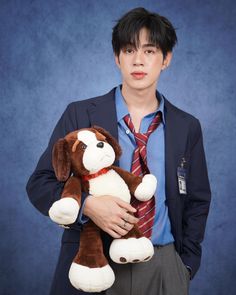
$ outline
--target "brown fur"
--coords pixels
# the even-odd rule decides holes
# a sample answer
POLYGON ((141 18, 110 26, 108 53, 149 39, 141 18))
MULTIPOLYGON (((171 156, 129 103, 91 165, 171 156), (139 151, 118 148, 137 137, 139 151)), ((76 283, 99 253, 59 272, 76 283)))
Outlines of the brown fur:
POLYGON ((102 134, 96 130, 95 129, 95 134, 98 141, 106 141, 106 137, 102 134))
POLYGON ((123 238, 127 239, 133 237, 138 238, 142 237, 142 235, 137 225, 135 224, 132 230, 127 233, 123 238))
POLYGON ((82 181, 82 189, 85 193, 89 194, 89 182, 87 181, 82 181))
POLYGON ((78 201, 79 206, 81 206, 81 181, 78 177, 74 176, 71 176, 66 183, 63 190, 62 197, 63 198, 67 197, 71 197, 78 201))
POLYGON ((82 265, 92 267, 90 268, 102 267, 108 264, 107 260, 104 255, 103 252, 103 247, 101 238, 100 234, 100 230, 93 222, 89 221, 84 227, 80 237, 80 248, 74 260, 74 262, 79 264, 82 265))
POLYGON ((70 160, 70 156, 68 143, 66 139, 59 139, 56 143, 53 148, 52 163, 56 176, 59 181, 65 181, 68 179, 70 171, 71 164, 70 160))

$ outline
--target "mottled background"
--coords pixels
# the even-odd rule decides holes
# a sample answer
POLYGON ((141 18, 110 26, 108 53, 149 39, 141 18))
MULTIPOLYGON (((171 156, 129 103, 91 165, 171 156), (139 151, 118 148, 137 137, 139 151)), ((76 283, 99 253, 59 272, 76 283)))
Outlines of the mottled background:
POLYGON ((105 93, 120 82, 120 76, 113 60, 111 41, 111 31, 115 21, 129 9, 140 6, 157 12, 168 17, 177 29, 179 41, 171 67, 163 73, 159 85, 159 90, 169 98, 174 104, 199 118, 202 124, 210 179, 212 188, 213 198, 203 248, 203 256, 201 268, 191 284, 191 295, 210 295, 235 294, 236 282, 235 224, 236 206, 235 153, 236 149, 235 62, 236 43, 235 38, 235 27, 236 5, 234 0, 201 0, 119 1, 103 0, 99 1, 59 0, 32 1, 20 0, 0 0, 0 88, 1 140, 0 165, 1 169, 0 258, 0 294, 29 295, 47 295, 57 258, 62 230, 36 211, 29 201, 25 191, 25 185, 47 143, 53 128, 68 103, 74 100, 80 100, 105 93))

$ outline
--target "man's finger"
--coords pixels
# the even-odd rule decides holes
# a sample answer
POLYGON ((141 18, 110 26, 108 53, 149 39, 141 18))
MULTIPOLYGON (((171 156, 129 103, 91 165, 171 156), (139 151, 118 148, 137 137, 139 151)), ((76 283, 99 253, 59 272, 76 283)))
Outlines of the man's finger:
POLYGON ((129 222, 129 215, 127 211, 125 215, 123 218, 126 222, 129 222))
POLYGON ((123 213, 122 213, 120 217, 125 221, 128 223, 132 224, 136 224, 139 220, 139 219, 132 215, 127 212, 123 213))
POLYGON ((122 210, 121 214, 120 215, 121 218, 125 221, 132 224, 135 224, 140 220, 134 216, 135 215, 130 214, 126 211, 122 210))
POLYGON ((130 224, 130 223, 123 220, 122 220, 120 224, 123 224, 122 227, 123 228, 128 231, 130 231, 134 226, 134 224, 130 224))
POLYGON ((123 201, 118 198, 117 197, 117 202, 119 205, 121 207, 127 211, 134 213, 137 211, 137 210, 128 203, 123 201))
POLYGON ((129 214, 128 223, 133 224, 134 224, 138 223, 139 219, 135 217, 134 216, 129 214))
POLYGON ((124 224, 120 226, 118 225, 114 225, 112 229, 113 230, 118 234, 122 236, 124 236, 129 232, 127 231, 129 230, 125 229, 125 225, 124 224))
POLYGON ((117 233, 113 230, 108 230, 107 232, 111 237, 116 238, 118 239, 122 237, 122 236, 117 233))

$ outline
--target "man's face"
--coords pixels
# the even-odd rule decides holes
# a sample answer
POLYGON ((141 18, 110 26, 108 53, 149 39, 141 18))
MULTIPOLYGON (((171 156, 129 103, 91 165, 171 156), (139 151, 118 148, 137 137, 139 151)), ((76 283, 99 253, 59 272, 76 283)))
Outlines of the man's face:
POLYGON ((160 75, 160 72, 168 66, 173 55, 169 52, 164 60, 163 56, 162 51, 154 46, 148 42, 148 30, 144 28, 140 30, 139 38, 140 44, 139 48, 135 49, 132 45, 124 47, 121 51, 119 57, 115 55, 115 60, 117 65, 121 71, 123 83, 127 86, 134 89, 145 89, 151 87, 156 87, 156 85, 160 75))

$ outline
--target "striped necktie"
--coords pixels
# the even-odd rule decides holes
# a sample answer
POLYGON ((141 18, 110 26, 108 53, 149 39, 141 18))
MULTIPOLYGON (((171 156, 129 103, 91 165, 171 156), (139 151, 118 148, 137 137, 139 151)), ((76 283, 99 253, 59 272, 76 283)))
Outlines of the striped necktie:
MULTIPOLYGON (((138 176, 142 176, 146 174, 150 173, 147 164, 147 148, 146 148, 149 137, 152 132, 158 127, 162 120, 162 116, 161 112, 157 112, 157 113, 149 126, 147 133, 136 133, 134 126, 129 115, 124 116, 124 121, 127 126, 133 134, 135 138, 136 143, 136 147, 134 151, 133 156, 131 168, 131 173, 132 173, 138 176)), ((139 219, 138 226, 143 235, 148 238, 151 238, 153 223, 154 225, 155 209, 155 197, 153 196, 149 201, 142 202, 132 197, 131 203, 133 207, 137 209, 135 216, 139 219)))

